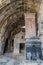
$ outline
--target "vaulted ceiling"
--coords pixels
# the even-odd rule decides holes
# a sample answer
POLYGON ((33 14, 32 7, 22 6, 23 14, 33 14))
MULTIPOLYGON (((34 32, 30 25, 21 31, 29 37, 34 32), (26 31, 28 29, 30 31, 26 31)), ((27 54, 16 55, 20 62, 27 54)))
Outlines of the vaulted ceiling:
MULTIPOLYGON (((41 0, 0 0, 0 30, 1 32, 2 28, 5 28, 5 32, 4 30, 5 33, 7 29, 7 31, 11 31, 14 30, 12 29, 16 27, 16 24, 17 25, 19 29, 20 29, 18 25, 18 23, 15 23, 19 21, 20 24, 22 20, 24 20, 23 18, 20 22, 20 18, 22 18, 24 13, 29 12, 27 13, 31 12, 35 13, 33 12, 37 13, 38 13, 38 12, 40 9, 41 0), (14 27, 14 26, 15 26, 15 27, 14 27)), ((18 29, 18 31, 19 31, 19 30, 18 29)), ((17 31, 16 30, 16 32, 17 32, 17 31)))
MULTIPOLYGON (((1 0, 0 7, 0 27, 1 27, 5 20, 10 16, 12 16, 12 14, 15 14, 15 18, 19 18, 17 17, 20 16, 18 17, 22 16, 19 14, 23 14, 25 12, 38 12, 40 8, 41 0, 1 0)), ((17 20, 18 19, 16 19, 16 20, 17 20)))

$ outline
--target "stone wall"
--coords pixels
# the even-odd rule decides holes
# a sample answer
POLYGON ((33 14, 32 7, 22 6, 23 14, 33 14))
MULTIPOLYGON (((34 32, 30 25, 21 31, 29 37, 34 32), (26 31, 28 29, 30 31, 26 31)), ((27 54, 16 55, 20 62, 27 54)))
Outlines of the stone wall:
POLYGON ((26 13, 25 16, 25 27, 26 25, 25 32, 25 37, 27 38, 31 37, 36 36, 36 24, 35 17, 35 13, 26 13))
POLYGON ((25 33, 23 33, 22 31, 20 32, 19 33, 15 35, 14 42, 15 43, 25 43, 25 33))
POLYGON ((14 40, 14 50, 13 54, 16 55, 20 54, 19 53, 20 48, 18 47, 20 47, 20 43, 25 43, 25 35, 22 31, 20 32, 19 33, 15 35, 14 40))
POLYGON ((39 37, 42 43, 42 48, 41 46, 42 50, 42 55, 43 53, 43 0, 42 1, 39 12, 38 13, 38 25, 39 33, 39 37))

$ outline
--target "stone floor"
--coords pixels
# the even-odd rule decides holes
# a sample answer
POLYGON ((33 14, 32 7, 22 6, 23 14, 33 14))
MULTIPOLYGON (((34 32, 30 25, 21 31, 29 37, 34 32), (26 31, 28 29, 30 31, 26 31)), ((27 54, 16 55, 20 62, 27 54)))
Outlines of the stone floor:
POLYGON ((6 54, 4 55, 0 55, 0 65, 43 65, 43 61, 39 60, 41 61, 29 61, 25 60, 23 56, 18 56, 18 58, 15 58, 11 57, 11 54, 6 54))

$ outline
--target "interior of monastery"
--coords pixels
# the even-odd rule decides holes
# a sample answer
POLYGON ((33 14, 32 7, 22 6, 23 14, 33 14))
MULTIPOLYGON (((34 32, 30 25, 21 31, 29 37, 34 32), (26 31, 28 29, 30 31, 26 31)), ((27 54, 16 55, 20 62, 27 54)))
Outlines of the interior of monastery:
POLYGON ((34 57, 35 57, 36 60, 36 56, 38 56, 39 55, 41 59, 41 56, 43 56, 43 0, 0 0, 0 54, 12 53, 13 56, 13 58, 15 55, 19 55, 22 54, 22 55, 26 55, 25 52, 27 53, 27 56, 28 56, 28 53, 27 52, 30 52, 31 51, 31 53, 33 53, 33 55, 32 55, 33 58, 32 59, 34 59, 34 57), (30 44, 30 47, 29 47, 29 44, 30 44), (32 50, 32 49, 35 49, 35 50, 32 50), (36 50, 36 53, 35 53, 35 50, 36 50), (32 44, 31 42, 33 42, 32 44), (35 56, 33 56, 34 54, 35 56), (38 55, 37 55, 38 52, 38 55), (32 52, 32 51, 34 51, 32 52), (40 56, 40 55, 42 55, 40 56), (32 41, 31 41, 32 40, 32 41), (37 41, 37 42, 36 42, 37 41), (36 47, 37 46, 37 47, 36 47), (40 49, 40 50, 39 50, 40 49), (39 50, 39 51, 38 50, 39 50))

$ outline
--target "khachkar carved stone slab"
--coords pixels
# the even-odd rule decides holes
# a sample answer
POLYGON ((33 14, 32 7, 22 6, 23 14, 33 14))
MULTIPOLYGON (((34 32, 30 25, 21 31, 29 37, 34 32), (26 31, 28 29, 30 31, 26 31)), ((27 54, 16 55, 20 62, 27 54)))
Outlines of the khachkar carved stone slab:
POLYGON ((28 13, 30 14, 27 13, 23 15, 25 15, 25 26, 26 26, 25 30, 25 34, 26 36, 24 37, 28 38, 34 36, 36 36, 36 32, 35 19, 35 13, 28 13))
POLYGON ((26 48, 26 59, 29 60, 33 60, 42 59, 42 55, 41 46, 41 42, 38 40, 31 40, 33 41, 26 42, 25 46, 26 48))

